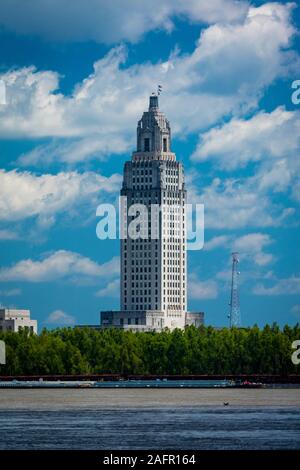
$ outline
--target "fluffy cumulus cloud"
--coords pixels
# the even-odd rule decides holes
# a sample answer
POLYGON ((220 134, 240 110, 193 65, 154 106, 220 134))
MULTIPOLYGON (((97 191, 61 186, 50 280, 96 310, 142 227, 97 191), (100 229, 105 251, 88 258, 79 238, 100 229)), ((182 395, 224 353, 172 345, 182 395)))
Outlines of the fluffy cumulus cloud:
POLYGON ((205 228, 224 229, 228 230, 232 229, 250 227, 267 227, 278 226, 287 220, 294 212, 294 208, 289 206, 286 207, 282 204, 272 200, 272 196, 267 187, 262 187, 258 182, 261 176, 260 173, 251 177, 231 178, 226 178, 222 180, 219 178, 214 178, 212 182, 202 188, 198 184, 199 178, 199 174, 193 171, 187 174, 187 186, 189 190, 188 194, 189 202, 194 203, 200 203, 204 204, 205 212, 205 228))
POLYGON ((21 295, 21 289, 17 288, 13 288, 15 289, 0 290, 0 297, 13 297, 21 295))
POLYGON ((272 242, 270 235, 261 233, 252 233, 243 236, 234 240, 233 245, 233 250, 239 252, 241 257, 245 257, 252 260, 259 266, 264 266, 270 263, 275 259, 273 255, 264 251, 264 248, 270 245, 272 242))
POLYGON ((300 202, 300 181, 299 177, 300 167, 299 159, 300 145, 300 111, 286 111, 283 107, 279 107, 270 113, 259 112, 250 119, 234 119, 220 127, 215 128, 203 134, 197 148, 192 157, 192 161, 203 161, 208 159, 217 163, 220 168, 227 170, 233 170, 255 160, 260 165, 257 170, 256 176, 249 181, 256 190, 257 194, 270 190, 276 193, 287 191, 293 200, 300 202))
POLYGON ((76 163, 89 159, 103 160, 109 155, 129 151, 132 146, 133 142, 132 138, 125 138, 122 134, 118 135, 114 134, 109 138, 100 132, 96 135, 89 135, 88 137, 69 139, 65 138, 61 139, 52 139, 51 142, 34 147, 32 151, 22 154, 18 159, 18 164, 22 167, 30 165, 39 165, 46 166, 54 162, 68 162, 69 164, 76 165, 76 163))
POLYGON ((269 113, 262 111, 256 114, 250 119, 235 118, 220 127, 216 127, 202 134, 200 141, 192 157, 194 161, 216 160, 222 169, 234 169, 238 167, 243 166, 251 161, 259 161, 265 158, 279 159, 284 156, 288 156, 292 158, 300 148, 300 115, 299 111, 288 111, 283 107, 280 107, 269 113))
POLYGON ((237 2, 233 0, 188 0, 154 0, 143 2, 136 0, 126 0, 126 6, 123 0, 115 0, 111 2, 104 0, 78 0, 70 2, 69 0, 26 0, 2 0, 0 14, 0 25, 7 30, 22 34, 39 35, 47 39, 69 41, 94 40, 98 42, 110 43, 117 42, 121 40, 136 41, 148 31, 156 29, 164 29, 168 31, 173 28, 173 19, 177 16, 184 17, 196 22, 203 22, 207 23, 240 21, 247 12, 248 3, 244 0, 237 2))
POLYGON ((7 240, 17 240, 19 238, 17 233, 11 230, 5 229, 0 229, 0 241, 7 240))
POLYGON ((204 280, 199 279, 196 273, 192 273, 189 277, 188 284, 188 297, 194 300, 209 299, 214 299, 218 297, 218 285, 216 281, 212 280, 204 280))
POLYGON ((208 203, 216 202, 215 193, 219 192, 225 196, 224 200, 220 202, 220 208, 224 207, 226 212, 226 200, 230 201, 230 195, 234 194, 234 201, 229 202, 233 211, 231 218, 236 214, 241 222, 248 216, 255 218, 259 225, 264 226, 279 225, 288 215, 292 214, 294 205, 300 201, 300 165, 299 161, 300 143, 300 116, 299 111, 286 111, 282 106, 270 113, 260 112, 248 120, 240 119, 234 119, 221 127, 213 129, 203 134, 201 141, 192 157, 193 161, 203 161, 209 159, 217 164, 219 168, 229 171, 256 161, 255 175, 234 182, 229 178, 224 180, 222 184, 219 180, 205 190, 208 203), (275 203, 278 193, 284 193, 290 198, 290 204, 285 198, 285 204, 292 206, 282 207, 275 203), (243 211, 248 207, 247 212, 243 211))
POLYGON ((267 286, 263 284, 258 284, 253 288, 253 293, 257 295, 269 296, 286 295, 300 295, 300 277, 294 276, 290 276, 292 277, 277 280, 273 285, 269 285, 267 286))
POLYGON ((63 250, 59 250, 47 256, 40 260, 24 259, 9 267, 2 267, 0 270, 0 281, 4 282, 13 281, 36 282, 42 282, 55 281, 63 279, 78 282, 89 279, 105 278, 115 276, 119 271, 119 261, 116 257, 101 265, 90 259, 74 252, 63 250))
POLYGON ((270 236, 270 235, 262 233, 250 233, 237 238, 230 235, 222 235, 211 238, 204 246, 205 251, 210 251, 219 248, 225 248, 229 251, 236 251, 240 253, 240 258, 249 260, 259 266, 264 266, 269 264, 275 260, 274 256, 270 253, 264 251, 264 249, 270 245, 273 241, 270 236))
MULTIPOLYGON (((22 220, 31 217, 38 217, 40 224, 51 223, 54 221, 56 214, 64 212, 70 214, 87 202, 90 208, 90 212, 95 211, 97 205, 104 194, 114 193, 119 189, 120 181, 120 176, 116 174, 109 177, 104 177, 97 173, 89 172, 81 173, 75 172, 63 172, 56 174, 46 174, 38 175, 28 172, 22 172, 15 170, 10 171, 0 170, 0 222, 12 222, 22 220)), ((0 236, 8 238, 13 236, 7 231, 1 231, 0 236)))
POLYGON ((214 249, 223 248, 224 246, 228 246, 231 240, 231 239, 229 236, 225 235, 219 235, 221 236, 216 236, 210 239, 204 243, 204 250, 207 251, 216 250, 214 249))
MULTIPOLYGON (((247 284, 247 290, 251 290, 253 286, 253 282, 270 282, 276 280, 276 276, 272 270, 267 270, 262 266, 255 265, 253 266, 249 263, 245 264, 245 257, 243 260, 239 255, 239 259, 241 260, 241 274, 239 277, 239 285, 247 284)), ((216 273, 215 278, 219 284, 220 288, 224 289, 228 292, 232 278, 232 260, 231 256, 228 256, 226 266, 221 270, 216 273)))
POLYGON ((46 324, 53 325, 53 324, 63 326, 72 326, 75 324, 75 320, 74 316, 70 315, 65 312, 61 310, 56 310, 49 314, 45 321, 46 324))
POLYGON ((118 299, 120 292, 120 281, 119 279, 115 279, 110 282, 103 288, 97 291, 95 295, 98 297, 117 297, 118 299))
MULTIPOLYGON (((213 284, 208 282, 207 287, 217 294, 218 291, 227 291, 230 289, 232 262, 231 256, 229 254, 236 251, 240 254, 238 255, 242 268, 242 274, 239 281, 240 285, 246 283, 251 286, 259 280, 263 282, 273 282, 277 279, 273 272, 269 269, 269 265, 276 260, 275 256, 269 251, 269 247, 273 244, 273 239, 267 234, 258 232, 254 232, 238 237, 234 235, 218 235, 211 238, 204 246, 204 250, 209 251, 217 249, 225 249, 228 255, 223 269, 215 273, 213 284)), ((193 296, 197 295, 197 288, 198 282, 196 282, 192 274, 192 290, 193 296)))
POLYGON ((294 316, 299 317, 300 317, 300 305, 298 304, 294 305, 291 309, 291 312, 294 316))
MULTIPOLYGON (((299 61, 290 48, 295 31, 291 21, 291 5, 272 3, 256 8, 252 7, 235 23, 222 22, 203 29, 194 51, 184 55, 177 51, 173 52, 167 61, 154 64, 147 63, 126 67, 126 52, 124 47, 116 47, 94 65, 94 72, 75 87, 71 95, 66 96, 59 92, 59 75, 52 71, 38 71, 31 67, 7 72, 3 76, 7 90, 7 105, 0 110, 0 137, 54 137, 63 140, 63 147, 58 149, 59 141, 46 148, 40 147, 35 152, 22 156, 23 162, 37 162, 47 154, 47 160, 77 161, 92 156, 127 151, 133 144, 133 131, 137 118, 145 108, 148 94, 153 90, 153 84, 161 82, 165 91, 162 106, 171 121, 174 132, 181 135, 207 128, 226 116, 233 114, 237 116, 246 110, 255 107, 262 92, 274 79, 295 69, 299 61), (81 141, 88 138, 91 148, 81 141)), ((186 2, 179 2, 183 9, 199 10, 201 3, 203 11, 211 12, 213 4, 220 6, 220 0, 216 2, 188 2, 191 6, 186 8, 186 2)))

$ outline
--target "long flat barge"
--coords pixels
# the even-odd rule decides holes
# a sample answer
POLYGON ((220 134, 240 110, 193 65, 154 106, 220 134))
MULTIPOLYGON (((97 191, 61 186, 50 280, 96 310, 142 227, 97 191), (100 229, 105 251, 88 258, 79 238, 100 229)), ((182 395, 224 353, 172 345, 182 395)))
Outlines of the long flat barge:
POLYGON ((183 388, 259 388, 263 387, 263 383, 249 382, 237 382, 229 380, 177 380, 157 379, 155 380, 115 380, 111 381, 107 380, 97 381, 63 381, 59 380, 53 381, 46 380, 26 381, 20 381, 16 380, 8 381, 0 381, 0 389, 63 389, 82 389, 117 388, 160 388, 170 388, 174 389, 183 388))

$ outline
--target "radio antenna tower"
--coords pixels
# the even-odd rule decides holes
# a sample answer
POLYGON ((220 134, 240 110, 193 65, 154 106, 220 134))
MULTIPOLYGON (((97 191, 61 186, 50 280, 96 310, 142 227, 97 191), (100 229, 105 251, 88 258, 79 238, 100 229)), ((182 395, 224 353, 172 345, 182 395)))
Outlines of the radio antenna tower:
POLYGON ((230 308, 230 314, 228 315, 230 323, 230 327, 240 327, 241 325, 240 304, 239 293, 238 278, 240 273, 237 268, 238 268, 239 259, 237 252, 232 252, 232 274, 231 287, 230 308))

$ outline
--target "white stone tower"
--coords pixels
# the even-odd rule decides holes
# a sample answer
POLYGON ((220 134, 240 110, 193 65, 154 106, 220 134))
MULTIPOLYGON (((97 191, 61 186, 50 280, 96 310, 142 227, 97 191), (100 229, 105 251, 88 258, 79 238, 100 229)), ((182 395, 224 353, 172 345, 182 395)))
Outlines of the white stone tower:
POLYGON ((138 122, 137 133, 137 151, 133 153, 131 161, 125 163, 123 186, 120 194, 127 197, 127 207, 139 203, 148 206, 148 231, 145 238, 121 240, 121 310, 134 311, 147 311, 158 312, 164 327, 184 326, 186 307, 186 243, 185 206, 186 192, 184 188, 184 179, 182 163, 176 161, 176 156, 171 151, 171 131, 169 123, 165 116, 159 109, 157 95, 151 95, 149 105, 149 110, 143 113, 142 119, 138 122), (156 213, 156 221, 152 209, 152 219, 150 215, 150 204, 162 206, 161 216, 156 213), (156 224, 157 239, 151 239, 152 224, 156 224), (177 210, 166 210, 172 208, 177 210))
POLYGON ((151 94, 148 108, 138 123, 137 132, 137 148, 130 161, 125 162, 123 184, 121 191, 122 200, 127 202, 121 206, 121 224, 123 234, 128 233, 128 228, 133 219, 140 214, 142 227, 137 238, 128 236, 121 240, 121 262, 120 266, 121 276, 121 310, 117 312, 102 312, 101 323, 104 328, 114 326, 139 330, 170 328, 182 328, 187 324, 195 324, 199 326, 203 321, 203 314, 186 313, 187 299, 187 265, 186 242, 186 192, 184 184, 184 172, 182 163, 175 160, 176 156, 171 150, 171 131, 169 122, 159 108, 157 94, 151 94), (138 203, 147 209, 148 218, 143 212, 131 211, 138 203))

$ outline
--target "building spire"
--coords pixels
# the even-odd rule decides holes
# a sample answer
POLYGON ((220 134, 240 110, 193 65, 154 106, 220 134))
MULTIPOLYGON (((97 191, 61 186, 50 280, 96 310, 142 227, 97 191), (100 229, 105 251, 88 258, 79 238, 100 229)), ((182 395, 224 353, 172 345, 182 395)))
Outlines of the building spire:
POLYGON ((138 121, 137 132, 137 150, 134 154, 146 153, 150 152, 154 155, 151 156, 157 158, 158 154, 168 154, 168 158, 174 158, 175 162, 175 155, 171 155, 171 131, 169 122, 163 112, 159 110, 158 93, 151 93, 149 100, 149 107, 148 111, 144 112, 142 118, 138 121))
POLYGON ((158 99, 158 95, 154 93, 153 92, 150 96, 149 101, 149 111, 151 110, 158 109, 159 107, 158 99))

